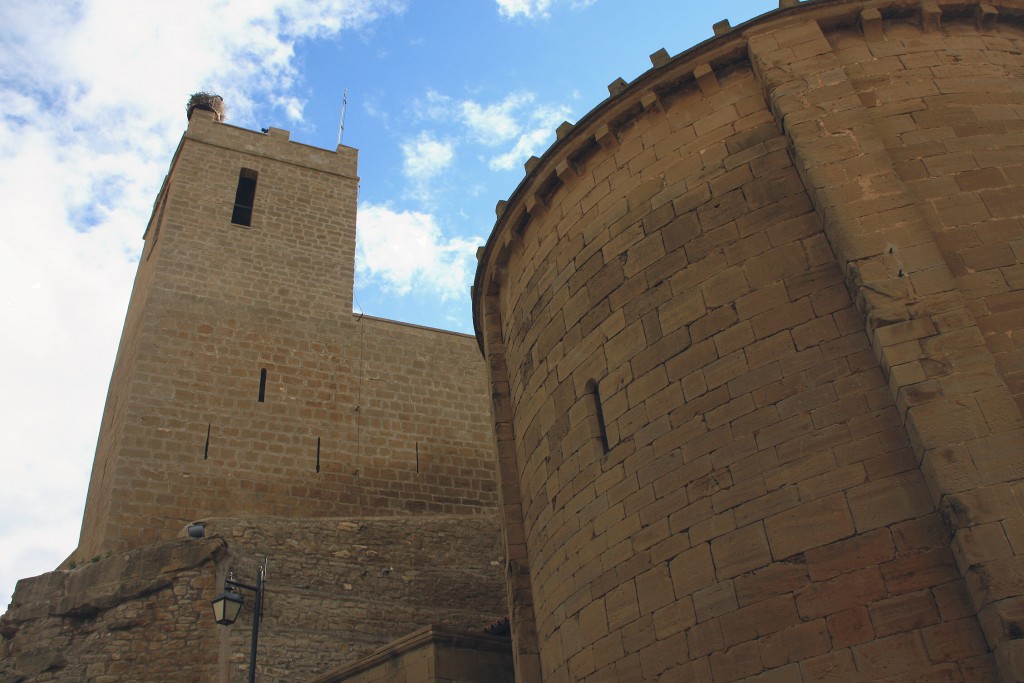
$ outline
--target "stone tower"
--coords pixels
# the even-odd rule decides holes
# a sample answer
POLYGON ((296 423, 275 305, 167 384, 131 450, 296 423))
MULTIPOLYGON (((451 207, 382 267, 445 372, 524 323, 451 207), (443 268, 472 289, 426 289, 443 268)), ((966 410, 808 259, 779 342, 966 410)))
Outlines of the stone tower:
POLYGON ((608 98, 574 125, 564 124, 544 157, 527 162, 527 177, 498 211, 498 221, 480 257, 474 292, 475 325, 492 380, 517 679, 553 681, 1024 680, 1024 345, 1024 57, 1023 2, 782 1, 778 10, 738 27, 715 25, 716 37, 672 58, 662 49, 651 56, 652 69, 631 82, 614 81, 608 98))
POLYGON ((212 112, 195 110, 174 158, 151 217, 103 416, 77 560, 171 538, 190 520, 211 517, 333 517, 420 513, 473 514, 492 508, 495 497, 482 370, 466 337, 352 314, 357 189, 356 150, 343 146, 332 152, 288 141, 288 132, 272 128, 263 135, 220 123, 212 112))
POLYGON ((356 213, 356 150, 344 147, 329 151, 291 142, 287 131, 254 132, 223 124, 211 111, 194 110, 150 218, 103 418, 79 547, 59 569, 19 581, 8 612, 0 618, 0 680, 131 680, 232 681, 247 675, 252 612, 247 608, 234 627, 220 628, 211 619, 210 602, 230 575, 251 583, 261 565, 268 569, 257 661, 260 680, 306 680, 321 673, 330 681, 375 664, 416 667, 441 660, 450 671, 497 667, 502 681, 512 680, 507 641, 479 632, 505 615, 491 424, 485 372, 474 337, 352 314, 356 213), (195 519, 205 522, 204 534, 194 538, 182 527, 195 519), (389 654, 369 657, 390 643, 389 654))

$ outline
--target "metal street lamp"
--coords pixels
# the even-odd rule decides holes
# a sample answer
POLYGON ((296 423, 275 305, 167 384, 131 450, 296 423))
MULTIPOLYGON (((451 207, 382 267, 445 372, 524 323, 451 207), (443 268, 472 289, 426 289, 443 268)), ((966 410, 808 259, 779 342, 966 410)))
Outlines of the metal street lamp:
POLYGON ((259 627, 262 612, 265 566, 258 567, 256 583, 254 586, 234 581, 232 572, 225 582, 223 592, 212 601, 216 623, 227 626, 234 623, 243 605, 243 597, 233 589, 253 591, 255 595, 254 603, 248 683, 255 683, 255 668, 259 627))
POLYGON ((243 605, 243 599, 241 595, 230 590, 226 590, 219 595, 212 602, 216 623, 225 626, 233 624, 237 618, 243 605))

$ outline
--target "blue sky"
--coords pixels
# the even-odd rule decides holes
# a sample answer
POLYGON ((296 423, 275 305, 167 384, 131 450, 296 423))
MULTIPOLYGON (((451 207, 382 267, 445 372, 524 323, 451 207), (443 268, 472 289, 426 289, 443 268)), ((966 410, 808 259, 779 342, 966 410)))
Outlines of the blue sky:
POLYGON ((471 333, 469 291, 477 249, 493 226, 495 203, 509 196, 523 177, 523 162, 548 148, 561 121, 574 122, 607 96, 607 85, 620 76, 629 82, 650 68, 649 55, 664 47, 672 56, 712 36, 712 24, 726 18, 735 25, 779 6, 771 0, 724 0, 716 4, 661 0, 184 0, 126 3, 113 0, 6 0, 0 4, 0 91, 6 106, 0 117, 0 354, 7 361, 0 399, 0 597, 5 605, 16 579, 54 569, 75 547, 105 393, 149 211, 185 122, 183 103, 196 90, 218 91, 228 103, 230 123, 253 129, 271 126, 291 130, 292 139, 328 149, 336 145, 343 90, 348 90, 344 143, 360 149, 359 237, 356 292, 357 307, 367 314, 471 333))

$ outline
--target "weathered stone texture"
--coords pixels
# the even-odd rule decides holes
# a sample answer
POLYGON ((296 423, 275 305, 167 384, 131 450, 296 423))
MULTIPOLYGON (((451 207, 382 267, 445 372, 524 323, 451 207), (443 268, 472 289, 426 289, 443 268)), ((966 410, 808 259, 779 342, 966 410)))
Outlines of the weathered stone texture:
POLYGON ((478 633, 506 613, 502 581, 504 566, 502 545, 494 520, 484 516, 423 516, 411 518, 288 519, 268 518, 206 520, 207 539, 177 539, 99 559, 72 570, 61 570, 19 582, 10 610, 1 620, 0 678, 4 680, 113 682, 131 680, 246 681, 252 616, 251 598, 234 626, 226 628, 214 624, 210 603, 231 571, 238 582, 253 583, 257 566, 266 560, 267 576, 257 659, 258 680, 291 681, 306 679, 367 656, 385 644, 434 623, 478 633))
POLYGON ((832 1, 787 7, 658 66, 591 112, 538 161, 506 205, 481 258, 475 287, 477 332, 494 388, 504 524, 516 532, 529 577, 509 589, 528 610, 544 681, 605 681, 638 669, 638 680, 1022 680, 1018 609, 1024 596, 1017 552, 1022 433, 1019 348, 1024 301, 1018 295, 1024 207, 1014 196, 1020 161, 1024 32, 1016 24, 1024 5, 832 1))
MULTIPOLYGON (((223 562, 220 571, 234 570, 237 578, 254 577, 257 564, 267 557, 268 574, 264 620, 261 624, 259 670, 268 680, 304 680, 371 654, 384 645, 432 623, 482 633, 483 629, 506 614, 502 581, 505 563, 495 520, 486 516, 420 516, 411 518, 363 518, 297 521, 275 518, 211 520, 208 526, 214 534, 222 534, 230 551, 230 565, 223 562)), ((245 613, 227 637, 232 680, 242 680, 248 664, 249 613, 245 613)))
POLYGON ((179 539, 127 553, 102 557, 72 570, 62 570, 19 581, 9 609, 0 621, 0 679, 7 681, 92 681, 100 683, 150 679, 150 672, 174 672, 175 680, 197 682, 217 680, 217 626, 212 620, 209 603, 217 589, 217 563, 228 555, 223 540, 211 539, 179 539))

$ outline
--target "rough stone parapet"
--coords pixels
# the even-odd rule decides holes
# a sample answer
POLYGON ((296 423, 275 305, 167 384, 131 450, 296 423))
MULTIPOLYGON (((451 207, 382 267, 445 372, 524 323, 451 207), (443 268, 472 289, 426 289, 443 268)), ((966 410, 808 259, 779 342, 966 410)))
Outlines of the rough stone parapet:
POLYGON ((6 680, 51 681, 84 680, 111 682, 146 677, 145 671, 174 671, 185 680, 215 680, 217 648, 190 648, 197 641, 215 642, 216 627, 207 613, 216 578, 216 565, 228 555, 223 540, 213 538, 201 540, 183 539, 96 559, 70 570, 60 570, 18 582, 9 610, 0 620, 0 678, 6 680))

